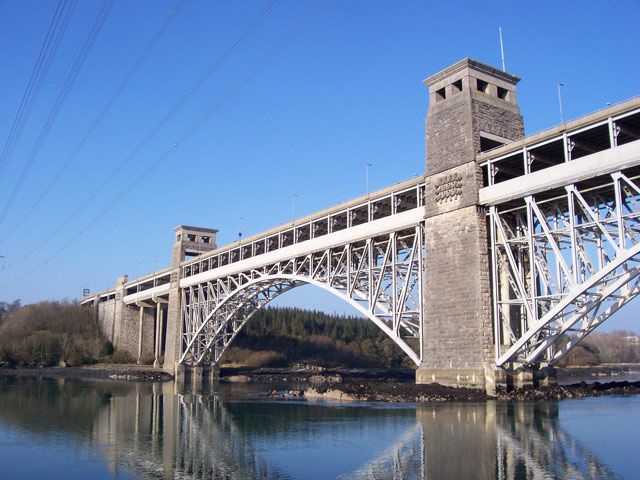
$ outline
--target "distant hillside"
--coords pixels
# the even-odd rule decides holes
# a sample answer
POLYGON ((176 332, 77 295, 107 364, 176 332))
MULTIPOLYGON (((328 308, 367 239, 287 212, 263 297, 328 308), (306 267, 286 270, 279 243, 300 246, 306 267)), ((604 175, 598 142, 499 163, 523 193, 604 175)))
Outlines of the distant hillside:
POLYGON ((572 350, 563 361, 561 365, 570 366, 580 366, 597 365, 603 363, 640 363, 640 338, 636 333, 625 330, 621 330, 608 333, 592 333, 588 336, 572 350))
POLYGON ((402 350, 374 324, 368 320, 357 317, 332 315, 321 312, 290 308, 279 307, 262 309, 250 320, 223 357, 222 363, 249 366, 286 366, 298 363, 302 363, 328 367, 385 367, 410 366, 409 360, 402 350))

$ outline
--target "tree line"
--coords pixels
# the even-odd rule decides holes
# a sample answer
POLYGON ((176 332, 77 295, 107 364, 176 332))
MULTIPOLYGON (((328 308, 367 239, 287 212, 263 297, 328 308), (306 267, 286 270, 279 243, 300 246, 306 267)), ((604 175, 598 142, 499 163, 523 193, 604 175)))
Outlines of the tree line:
POLYGON ((329 314, 323 312, 287 307, 269 307, 259 311, 250 319, 224 355, 222 362, 228 364, 259 366, 285 366, 297 363, 311 364, 324 367, 397 367, 402 365, 409 366, 411 361, 398 346, 372 322, 361 317, 329 314))
MULTIPOLYGON (((636 333, 626 330, 618 330, 607 333, 592 333, 572 349, 562 362, 563 366, 586 366, 610 363, 640 363, 640 338, 636 333)), ((563 341, 570 341, 566 337, 563 341)))
POLYGON ((12 303, 0 302, 0 365, 9 366, 38 366, 47 367, 61 364, 78 365, 95 362, 113 353, 113 347, 102 335, 92 309, 81 307, 77 302, 63 301, 49 301, 23 306, 18 301, 12 303))
MULTIPOLYGON (((360 317, 340 315, 288 307, 271 307, 260 310, 250 319, 224 355, 222 361, 223 365, 253 366, 288 366, 296 364, 307 364, 325 367, 388 367, 411 366, 411 362, 401 349, 373 323, 360 317)), ((131 357, 124 352, 114 351, 113 345, 103 336, 92 309, 80 306, 76 301, 48 301, 22 306, 19 301, 0 303, 0 366, 30 366, 79 365, 104 361, 113 362, 131 362, 131 357)), ((580 343, 563 359, 561 366, 585 366, 606 363, 640 363, 640 338, 631 331, 622 330, 609 333, 593 333, 580 343)), ((560 341, 570 341, 569 336, 560 341)))

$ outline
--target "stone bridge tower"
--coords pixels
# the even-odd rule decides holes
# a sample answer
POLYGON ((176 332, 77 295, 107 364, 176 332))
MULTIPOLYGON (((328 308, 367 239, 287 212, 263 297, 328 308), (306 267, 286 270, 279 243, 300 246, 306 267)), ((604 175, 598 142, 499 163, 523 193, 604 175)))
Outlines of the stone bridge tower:
POLYGON ((479 204, 478 193, 483 184, 482 173, 475 159, 478 153, 524 137, 523 119, 515 97, 515 86, 520 79, 509 74, 470 59, 465 59, 424 80, 429 89, 430 104, 426 122, 426 213, 425 232, 427 249, 425 265, 426 280, 423 361, 416 374, 417 383, 437 382, 442 384, 491 388, 495 381, 490 275, 486 212, 479 204))
POLYGON ((192 257, 217 249, 216 235, 219 230, 200 227, 181 225, 174 229, 176 233, 175 241, 172 250, 172 257, 169 298, 169 303, 167 321, 167 332, 166 345, 163 368, 169 373, 177 376, 183 372, 179 371, 178 364, 182 351, 182 341, 183 329, 181 313, 181 306, 180 283, 181 273, 180 264, 188 257, 192 257))

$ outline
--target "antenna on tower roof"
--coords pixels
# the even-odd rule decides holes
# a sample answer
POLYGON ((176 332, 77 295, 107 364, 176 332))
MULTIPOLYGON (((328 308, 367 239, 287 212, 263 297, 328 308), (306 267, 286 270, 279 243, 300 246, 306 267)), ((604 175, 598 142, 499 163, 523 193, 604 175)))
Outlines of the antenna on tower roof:
POLYGON ((500 44, 501 54, 502 68, 503 72, 506 72, 505 61, 504 51, 503 42, 502 31, 500 26, 499 28, 499 32, 500 44))

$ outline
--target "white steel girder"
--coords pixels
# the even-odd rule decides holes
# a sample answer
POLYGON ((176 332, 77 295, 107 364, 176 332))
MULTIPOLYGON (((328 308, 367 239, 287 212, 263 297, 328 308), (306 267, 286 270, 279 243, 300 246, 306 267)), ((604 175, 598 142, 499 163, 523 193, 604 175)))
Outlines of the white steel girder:
POLYGON ((590 184, 566 184, 562 193, 551 198, 547 195, 538 199, 535 195, 525 197, 521 206, 505 208, 491 205, 489 219, 491 236, 494 303, 494 320, 497 367, 529 368, 535 365, 553 365, 594 329, 640 293, 640 189, 637 178, 631 179, 621 172, 614 172, 590 184))
POLYGON ((304 284, 311 284, 330 292, 346 301, 382 329, 417 365, 422 359, 422 327, 424 232, 422 224, 408 228, 282 260, 182 288, 183 352, 180 363, 189 365, 218 364, 223 353, 250 318, 274 298, 291 289, 304 284))

